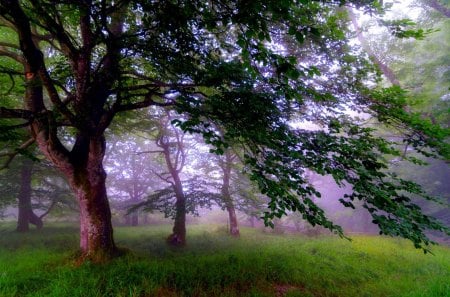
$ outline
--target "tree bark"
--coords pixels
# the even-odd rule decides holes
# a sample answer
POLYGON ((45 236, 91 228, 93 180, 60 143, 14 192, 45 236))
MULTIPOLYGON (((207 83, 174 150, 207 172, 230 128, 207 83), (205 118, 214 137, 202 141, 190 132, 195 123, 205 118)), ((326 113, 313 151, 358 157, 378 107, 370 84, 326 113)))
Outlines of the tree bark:
POLYGON ((171 150, 171 145, 169 141, 169 134, 168 127, 171 114, 167 113, 167 118, 161 119, 160 124, 160 130, 157 139, 157 144, 162 150, 168 171, 173 181, 168 181, 174 189, 176 201, 175 204, 175 217, 172 232, 166 240, 169 245, 181 247, 186 245, 186 198, 183 189, 182 183, 179 174, 183 168, 185 163, 185 155, 182 138, 177 131, 174 131, 176 140, 174 143, 176 144, 176 153, 172 155, 171 150))
POLYGON ((18 198, 18 213, 17 232, 25 232, 29 231, 29 223, 34 224, 39 230, 43 227, 42 219, 35 214, 32 209, 31 200, 31 191, 32 169, 33 165, 31 160, 25 159, 22 164, 21 173, 21 183, 20 190, 18 198))
POLYGON ((232 156, 229 150, 225 154, 225 160, 221 162, 221 167, 223 172, 223 176, 221 192, 222 198, 224 201, 229 217, 229 231, 230 235, 235 237, 239 237, 240 235, 237 218, 235 209, 233 201, 230 192, 230 182, 232 166, 232 156))
MULTIPOLYGON (((25 59, 25 80, 26 92, 24 101, 28 110, 34 114, 33 120, 30 125, 30 132, 42 152, 66 177, 78 200, 80 211, 80 247, 83 259, 89 258, 94 261, 103 261, 116 253, 111 222, 111 214, 107 197, 105 184, 106 174, 102 165, 105 148, 104 132, 115 113, 103 110, 112 89, 119 76, 120 38, 125 13, 123 11, 129 3, 125 0, 119 11, 111 16, 107 50, 102 60, 102 65, 94 76, 92 70, 91 59, 94 46, 94 33, 91 29, 92 16, 89 1, 79 6, 80 35, 82 44, 78 49, 60 23, 42 21, 50 28, 58 32, 55 37, 63 52, 70 61, 76 83, 73 92, 63 101, 45 65, 43 53, 33 38, 32 23, 18 0, 12 0, 2 7, 13 21, 18 37, 21 51, 25 59), (76 140, 72 150, 68 150, 58 137, 58 129, 62 124, 57 122, 62 119, 77 130, 76 140), (44 88, 52 106, 52 110, 47 109, 43 93, 44 88), (73 101, 73 109, 68 108, 66 102, 73 101)), ((32 7, 51 19, 44 7, 31 2, 32 7)))
POLYGON ((183 192, 181 181, 177 171, 171 172, 174 179, 174 183, 173 187, 174 187, 176 198, 175 209, 176 207, 176 212, 173 229, 172 228, 172 233, 167 239, 168 244, 175 246, 186 246, 186 201, 185 196, 183 192))
POLYGON ((65 172, 70 184, 76 195, 80 209, 80 248, 83 258, 87 258, 95 262, 102 262, 112 257, 117 251, 113 238, 113 230, 111 220, 111 214, 105 185, 106 177, 102 162, 104 154, 104 137, 90 140, 88 157, 85 166, 75 167, 74 171, 65 172))

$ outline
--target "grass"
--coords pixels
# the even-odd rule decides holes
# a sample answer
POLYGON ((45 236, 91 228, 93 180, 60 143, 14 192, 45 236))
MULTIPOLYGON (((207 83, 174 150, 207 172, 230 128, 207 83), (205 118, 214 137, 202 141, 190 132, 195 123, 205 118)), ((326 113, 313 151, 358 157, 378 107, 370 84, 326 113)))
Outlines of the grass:
POLYGON ((73 258, 78 242, 77 228, 66 225, 51 225, 39 231, 34 230, 28 234, 13 233, 13 225, 0 225, 0 296, 84 296, 174 296, 271 296, 302 297, 400 296, 417 297, 450 296, 450 248, 433 247, 434 255, 424 255, 422 251, 414 249, 409 242, 397 239, 371 236, 355 236, 352 242, 329 236, 312 238, 295 235, 285 236, 263 233, 254 229, 243 229, 240 240, 228 237, 223 228, 215 226, 191 226, 188 230, 188 246, 183 250, 166 247, 165 240, 171 226, 137 227, 116 227, 115 235, 118 245, 133 251, 106 264, 94 265, 89 262, 77 267, 73 258))

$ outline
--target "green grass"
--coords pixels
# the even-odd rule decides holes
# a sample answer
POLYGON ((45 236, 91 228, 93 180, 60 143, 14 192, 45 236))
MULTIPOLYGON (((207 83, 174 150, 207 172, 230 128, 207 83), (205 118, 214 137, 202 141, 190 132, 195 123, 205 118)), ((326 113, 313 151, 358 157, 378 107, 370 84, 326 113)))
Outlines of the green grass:
POLYGON ((240 240, 227 237, 223 228, 215 226, 191 226, 188 230, 188 246, 183 250, 166 247, 165 238, 170 233, 170 226, 116 228, 115 235, 118 246, 130 248, 131 252, 106 264, 96 265, 88 263, 76 267, 74 259, 78 240, 78 233, 76 227, 54 224, 39 231, 34 230, 28 234, 13 233, 13 226, 4 224, 0 226, 0 296, 84 296, 264 296, 310 297, 337 296, 349 297, 354 296, 400 296, 417 297, 450 296, 450 248, 433 247, 434 255, 424 255, 422 251, 414 249, 411 243, 403 240, 371 236, 354 236, 352 242, 329 236, 312 238, 300 236, 283 236, 263 233, 253 229, 243 229, 240 240))

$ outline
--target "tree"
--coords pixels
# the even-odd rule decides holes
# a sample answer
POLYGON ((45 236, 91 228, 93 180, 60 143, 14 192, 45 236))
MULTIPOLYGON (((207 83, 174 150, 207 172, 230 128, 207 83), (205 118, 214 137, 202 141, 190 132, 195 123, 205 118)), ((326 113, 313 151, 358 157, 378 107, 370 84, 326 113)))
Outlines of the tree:
POLYGON ((228 149, 224 154, 224 158, 219 160, 219 165, 222 170, 222 176, 221 197, 225 204, 229 217, 229 231, 232 236, 239 237, 240 234, 238 224, 234 203, 230 191, 230 187, 231 173, 234 159, 236 158, 236 155, 233 155, 232 151, 228 149))
POLYGON ((162 150, 161 152, 164 158, 167 169, 167 172, 157 175, 163 180, 170 184, 174 191, 176 200, 175 205, 175 210, 174 225, 172 233, 167 239, 168 243, 175 246, 184 246, 186 243, 186 196, 184 192, 180 175, 185 165, 187 156, 185 144, 183 140, 184 136, 179 129, 170 127, 170 123, 171 117, 169 112, 166 116, 162 116, 159 120, 159 125, 158 134, 156 138, 156 145, 162 150))
POLYGON ((40 229, 44 226, 41 218, 36 215, 33 211, 31 202, 32 188, 31 190, 32 173, 33 165, 31 160, 27 159, 22 162, 21 169, 20 180, 20 191, 18 195, 18 217, 17 232, 27 232, 29 229, 29 223, 35 224, 38 229, 40 229))
POLYGON ((29 231, 29 224, 33 224, 40 230, 44 225, 43 219, 56 207, 62 207, 71 206, 73 198, 70 192, 65 185, 65 181, 55 174, 54 170, 47 162, 36 159, 32 160, 29 156, 21 156, 13 161, 7 170, 3 171, 4 174, 0 175, 0 186, 1 208, 9 206, 17 209, 17 232, 25 232, 29 231))
POLYGON ((374 79, 369 62, 352 54, 345 22, 336 12, 337 5, 354 6, 372 14, 380 10, 378 1, 173 1, 39 1, 0 0, 1 27, 14 37, 14 43, 2 41, 2 55, 24 66, 25 95, 23 99, 25 106, 1 106, 0 117, 23 119, 22 125, 28 125, 32 136, 41 151, 66 177, 78 200, 80 211, 80 248, 84 257, 97 261, 111 257, 116 251, 105 184, 106 175, 103 166, 105 147, 105 131, 117 113, 149 106, 171 107, 186 117, 177 122, 184 131, 200 133, 214 146, 215 153, 223 153, 229 142, 239 142, 246 152, 245 161, 252 177, 271 200, 265 216, 268 225, 273 217, 285 214, 287 210, 300 211, 311 224, 319 224, 343 235, 343 230, 331 222, 310 198, 318 192, 306 184, 301 173, 306 167, 321 174, 332 174, 337 183, 350 183, 355 191, 343 201, 350 206, 353 199, 363 200, 383 233, 409 238, 418 246, 429 242, 423 231, 428 228, 442 230, 442 226, 432 218, 423 215, 403 192, 411 192, 429 198, 421 189, 388 173, 381 154, 396 153, 388 141, 373 136, 372 130, 351 120, 342 113, 343 109, 366 111, 384 123, 393 123, 406 132, 405 140, 425 152, 426 146, 436 153, 449 154, 442 140, 447 134, 403 110, 405 95, 399 88, 371 89, 367 82, 374 79), (330 60, 329 73, 322 73, 307 59, 303 61, 286 55, 270 42, 279 36, 288 36, 299 45, 307 44, 321 54, 315 59, 330 60), (289 122, 293 116, 320 124, 324 129, 316 131, 293 129, 289 122), (225 130, 222 138, 209 126, 211 122, 225 130), (340 83, 325 83, 330 79, 340 83))

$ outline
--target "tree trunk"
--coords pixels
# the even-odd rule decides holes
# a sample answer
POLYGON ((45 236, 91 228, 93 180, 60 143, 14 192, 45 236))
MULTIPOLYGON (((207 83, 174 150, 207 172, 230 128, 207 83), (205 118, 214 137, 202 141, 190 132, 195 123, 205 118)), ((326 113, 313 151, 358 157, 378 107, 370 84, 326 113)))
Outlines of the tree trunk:
POLYGON ((167 239, 167 243, 174 246, 185 246, 186 242, 186 202, 184 194, 182 189, 182 185, 177 172, 174 179, 175 182, 173 186, 174 186, 176 197, 176 214, 174 222, 174 226, 171 234, 167 239))
POLYGON ((29 213, 32 211, 31 206, 31 178, 32 174, 31 169, 31 165, 25 160, 22 165, 21 172, 21 181, 20 190, 18 198, 18 213, 17 232, 25 232, 29 231, 29 213))
POLYGON ((114 255, 116 251, 116 247, 113 238, 113 230, 111 222, 111 214, 109 204, 107 197, 105 184, 106 174, 101 166, 96 168, 90 168, 84 173, 79 173, 79 175, 87 174, 83 180, 76 184, 72 184, 78 200, 80 209, 80 248, 84 258, 88 258, 96 262, 102 262, 108 259, 114 255))
POLYGON ((223 172, 223 176, 221 194, 226 206, 229 216, 229 229, 230 235, 235 237, 239 237, 240 235, 237 218, 233 201, 230 192, 230 182, 232 166, 232 156, 230 151, 226 151, 225 160, 221 163, 221 167, 223 172))
POLYGON ((229 224, 230 231, 229 229, 230 235, 231 235, 235 237, 239 237, 240 235, 237 218, 235 210, 233 203, 230 204, 232 205, 227 206, 227 210, 229 215, 229 219, 230 225, 229 224))
MULTIPOLYGON (((90 30, 92 18, 91 13, 92 7, 88 0, 84 8, 80 10, 80 36, 83 43, 79 46, 84 50, 77 50, 68 45, 71 41, 67 43, 59 39, 62 50, 70 62, 74 75, 76 91, 65 97, 75 107, 71 110, 61 98, 44 62, 44 55, 35 41, 30 20, 22 8, 24 4, 17 0, 7 1, 8 5, 2 5, 2 14, 6 13, 14 25, 17 32, 21 52, 24 56, 25 84, 26 88, 24 101, 26 109, 35 114, 30 125, 30 132, 42 152, 66 177, 78 200, 80 211, 80 247, 84 257, 97 262, 109 258, 116 252, 113 236, 109 204, 107 199, 105 182, 106 176, 102 163, 105 149, 104 132, 115 113, 105 112, 104 107, 119 76, 119 65, 121 48, 119 40, 123 30, 125 11, 128 3, 124 3, 110 18, 108 40, 108 46, 102 60, 101 65, 95 75, 91 71, 91 59, 94 47, 94 33, 90 30), (76 140, 72 150, 68 150, 58 136, 59 121, 66 122, 77 129, 76 140), (48 110, 44 101, 44 87, 52 105, 52 109, 48 110)), ((57 36, 67 36, 63 33, 57 36)))
POLYGON ((18 198, 18 213, 17 232, 25 232, 29 231, 29 223, 33 224, 39 229, 43 228, 43 223, 41 219, 33 212, 31 202, 31 188, 32 170, 33 164, 31 160, 25 159, 22 164, 21 173, 21 183, 20 190, 18 198))
POLYGON ((94 262, 102 262, 107 260, 115 255, 117 251, 113 238, 113 230, 111 220, 111 214, 105 185, 106 177, 102 162, 104 157, 105 143, 103 136, 98 138, 92 138, 86 141, 88 144, 87 157, 79 156, 79 163, 76 167, 64 166, 69 164, 63 164, 59 167, 65 174, 75 194, 79 204, 80 214, 80 249, 82 253, 82 259, 88 259, 94 262))
POLYGON ((389 81, 393 85, 397 86, 401 84, 400 83, 395 74, 389 66, 385 63, 380 60, 380 59, 372 50, 368 45, 366 40, 358 23, 355 15, 353 12, 352 8, 347 8, 348 15, 356 32, 358 40, 363 48, 367 53, 374 64, 376 64, 384 75, 389 81))
POLYGON ((172 232, 166 240, 169 245, 181 247, 186 245, 186 198, 183 191, 183 188, 179 174, 181 171, 184 165, 185 156, 182 141, 177 137, 177 151, 174 162, 173 160, 172 162, 170 145, 166 138, 168 121, 163 123, 161 133, 157 140, 157 145, 163 149, 163 153, 167 167, 173 181, 171 183, 174 189, 176 199, 175 208, 176 212, 172 232))

